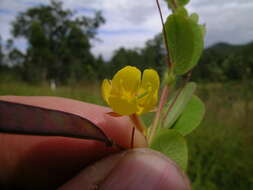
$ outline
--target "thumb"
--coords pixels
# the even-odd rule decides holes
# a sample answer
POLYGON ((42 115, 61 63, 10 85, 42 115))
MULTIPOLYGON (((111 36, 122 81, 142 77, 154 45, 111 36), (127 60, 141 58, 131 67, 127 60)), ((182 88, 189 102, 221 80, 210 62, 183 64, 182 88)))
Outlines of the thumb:
POLYGON ((94 189, 111 190, 150 190, 154 189, 165 190, 187 190, 191 189, 188 179, 185 176, 180 170, 173 162, 163 155, 157 152, 153 151, 149 149, 134 149, 110 156, 86 168, 60 188, 60 190, 76 189, 75 190, 81 189, 96 190, 94 189))

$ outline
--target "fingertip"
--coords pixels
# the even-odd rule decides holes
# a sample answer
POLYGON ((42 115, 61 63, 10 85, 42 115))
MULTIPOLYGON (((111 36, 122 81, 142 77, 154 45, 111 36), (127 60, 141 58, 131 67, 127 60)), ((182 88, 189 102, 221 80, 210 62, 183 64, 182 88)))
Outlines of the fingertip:
POLYGON ((135 149, 111 156, 105 159, 98 162, 82 171, 80 174, 71 180, 61 188, 62 190, 75 189, 80 189, 84 188, 91 189, 95 187, 104 190, 110 189, 111 190, 118 189, 125 190, 150 189, 169 190, 167 189, 176 190, 189 190, 190 188, 189 182, 181 170, 170 160, 166 158, 161 154, 156 152, 149 149, 135 149))

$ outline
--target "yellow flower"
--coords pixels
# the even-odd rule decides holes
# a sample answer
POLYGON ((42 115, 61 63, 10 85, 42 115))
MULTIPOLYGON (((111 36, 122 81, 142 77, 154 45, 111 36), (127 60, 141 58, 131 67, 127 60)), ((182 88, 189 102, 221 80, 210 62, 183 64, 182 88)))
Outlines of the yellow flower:
POLYGON ((126 66, 115 74, 112 80, 105 79, 102 84, 102 95, 104 99, 111 108, 115 112, 121 115, 141 114, 149 111, 157 104, 159 86, 160 84, 159 77, 156 71, 152 69, 148 69, 144 70, 142 78, 141 79, 141 74, 140 70, 135 67, 130 66, 126 66))

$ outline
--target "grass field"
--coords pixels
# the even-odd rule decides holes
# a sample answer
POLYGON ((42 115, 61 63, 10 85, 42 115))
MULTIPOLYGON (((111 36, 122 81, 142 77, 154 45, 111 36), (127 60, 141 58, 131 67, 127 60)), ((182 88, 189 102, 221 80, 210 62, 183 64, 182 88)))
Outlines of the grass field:
POLYGON ((25 83, 19 82, 15 82, 1 83, 0 81, 0 95, 7 95, 28 96, 56 96, 74 99, 88 102, 101 105, 104 104, 103 100, 101 99, 100 92, 100 87, 98 83, 95 83, 91 85, 89 83, 79 84, 75 86, 67 87, 59 87, 58 86, 56 90, 51 90, 49 86, 49 85, 46 84, 38 86, 36 85, 30 85, 25 83))
MULTIPOLYGON (((189 149, 189 157, 190 159, 188 171, 194 190, 246 190, 253 189, 253 113, 252 90, 246 89, 238 85, 232 85, 211 84, 200 87, 198 91, 199 96, 205 101, 207 110, 205 118, 200 127, 188 137, 189 149)), ((59 87, 53 92, 48 85, 34 86, 23 83, 11 82, 0 82, 0 95, 25 95, 34 96, 38 95, 42 96, 60 96, 98 104, 104 104, 100 95, 100 84, 91 84, 85 83, 70 87, 59 87)))

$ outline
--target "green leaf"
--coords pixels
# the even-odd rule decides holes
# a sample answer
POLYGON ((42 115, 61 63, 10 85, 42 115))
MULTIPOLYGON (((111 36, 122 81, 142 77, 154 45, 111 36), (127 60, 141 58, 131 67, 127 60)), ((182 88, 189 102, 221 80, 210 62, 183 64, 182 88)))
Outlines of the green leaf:
POLYGON ((190 15, 190 19, 196 23, 198 23, 199 19, 199 17, 197 13, 194 13, 190 15))
POLYGON ((197 96, 193 95, 191 99, 183 111, 181 115, 174 125, 173 128, 174 129, 184 136, 190 133, 196 128, 198 127, 202 120, 204 116, 205 112, 205 106, 204 104, 197 96))
POLYGON ((185 17, 188 17, 188 13, 186 9, 183 7, 181 7, 177 9, 175 14, 178 14, 185 17))
POLYGON ((184 170, 186 170, 187 166, 188 155, 187 144, 184 137, 181 134, 174 130, 166 129, 161 129, 157 135, 155 137, 150 147, 151 148, 160 152, 164 154, 174 161, 184 170))
POLYGON ((168 104, 165 109, 167 111, 171 106, 172 104, 172 107, 168 114, 167 118, 166 118, 164 123, 164 127, 169 128, 171 127, 181 114, 186 106, 190 100, 196 88, 196 83, 192 82, 190 82, 185 85, 185 86, 181 91, 177 98, 176 95, 168 102, 168 104), (177 99, 175 100, 176 97, 177 99), (172 103, 175 102, 174 104, 172 103))
POLYGON ((169 51, 171 56, 172 62, 174 66, 174 73, 178 75, 184 74, 193 68, 197 63, 203 50, 204 44, 203 36, 203 32, 200 25, 197 24, 194 20, 189 17, 186 17, 181 14, 176 13, 169 16, 165 24, 165 27, 167 35, 169 51))
POLYGON ((190 0, 177 0, 179 6, 184 6, 189 3, 190 0))
POLYGON ((202 25, 200 25, 200 27, 203 37, 205 37, 206 33, 206 25, 204 24, 202 25))
POLYGON ((168 6, 170 8, 174 10, 175 10, 176 7, 180 8, 181 7, 185 6, 186 5, 191 1, 189 0, 167 0, 168 6))

